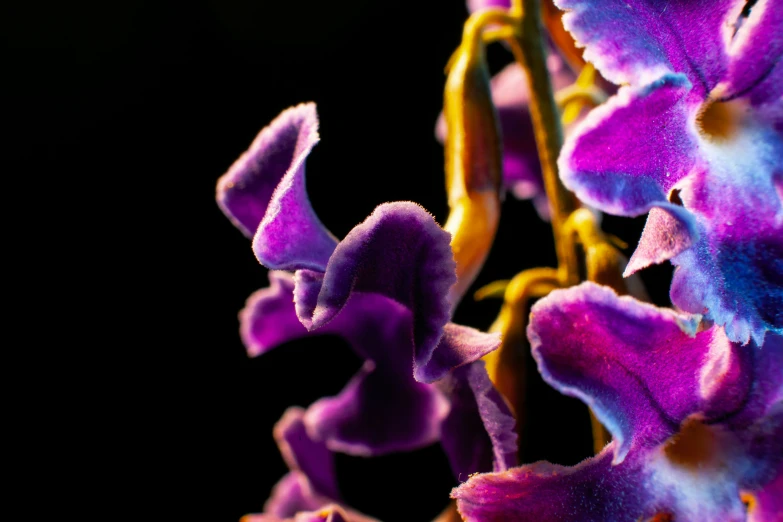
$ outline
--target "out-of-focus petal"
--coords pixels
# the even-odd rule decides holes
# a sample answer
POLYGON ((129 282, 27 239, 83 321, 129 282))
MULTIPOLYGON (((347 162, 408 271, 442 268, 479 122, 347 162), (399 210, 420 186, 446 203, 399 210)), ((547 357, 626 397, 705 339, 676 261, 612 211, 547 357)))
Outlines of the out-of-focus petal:
MULTIPOLYGON (((761 92, 755 93, 756 88, 764 85, 765 80, 771 75, 783 56, 783 4, 778 0, 759 0, 753 4, 746 18, 742 13, 747 3, 736 2, 728 20, 736 20, 740 23, 725 28, 728 47, 729 66, 725 88, 725 97, 750 96, 759 101, 758 94, 763 99, 774 99, 761 92)), ((783 93, 783 85, 776 85, 778 97, 783 93)))
POLYGON ((316 109, 314 103, 306 103, 290 108, 283 112, 269 125, 260 132, 249 148, 218 181, 216 195, 218 205, 231 221, 247 236, 252 238, 265 214, 274 190, 289 170, 299 168, 312 148, 319 140, 316 109))
POLYGON ((498 8, 509 9, 511 6, 511 0, 467 0, 467 4, 468 10, 472 13, 479 10, 489 8, 498 8))
POLYGON ((254 516, 270 516, 282 519, 294 516, 297 512, 315 510, 332 501, 315 491, 304 473, 297 471, 291 471, 282 478, 273 488, 271 495, 264 505, 264 515, 250 515, 254 516))
POLYGON ((334 456, 327 448, 323 441, 315 440, 307 433, 304 420, 305 416, 305 410, 298 407, 289 407, 274 427, 273 434, 285 462, 292 471, 300 471, 305 474, 313 488, 319 494, 334 499, 340 499, 336 478, 334 456))
POLYGON ((732 7, 739 3, 733 0, 673 0, 665 2, 650 0, 555 0, 555 4, 566 12, 563 17, 563 24, 572 34, 580 46, 585 46, 584 59, 594 64, 604 77, 616 84, 647 84, 668 73, 684 73, 694 86, 692 95, 704 97, 723 79, 727 66, 724 31, 732 7))
POLYGON ((503 471, 517 464, 517 437, 514 430, 515 420, 505 400, 495 388, 489 378, 482 360, 469 365, 461 366, 436 384, 445 393, 451 404, 451 411, 442 426, 442 445, 450 461, 453 472, 459 480, 464 480, 472 473, 494 470, 503 471))
MULTIPOLYGON (((647 447, 657 444, 676 433, 682 421, 692 414, 710 408, 714 417, 731 412, 740 407, 745 395, 724 393, 726 369, 704 379, 698 371, 706 357, 722 357, 726 368, 733 369, 738 364, 735 346, 730 344, 719 329, 703 331, 692 337, 682 330, 686 319, 669 310, 660 309, 628 297, 619 297, 609 288, 587 282, 571 289, 554 291, 532 307, 528 333, 534 357, 545 380, 564 394, 577 397, 588 405, 617 441, 615 462, 621 462, 632 448, 647 447), (715 394, 723 394, 720 406, 710 404, 715 394), (711 347, 716 343, 717 354, 711 354, 711 347)), ((730 382, 731 388, 743 389, 743 382, 730 382)))
MULTIPOLYGON (((503 142, 503 178, 505 187, 519 199, 534 199, 541 216, 548 219, 548 204, 544 192, 543 181, 531 118, 528 107, 529 99, 528 82, 524 71, 518 63, 511 63, 491 79, 492 100, 497 110, 503 142)), ((548 63, 554 90, 562 89, 575 81, 574 75, 558 56, 552 54, 548 63)), ((442 144, 445 140, 447 132, 445 119, 441 113, 436 125, 436 137, 442 144)))
POLYGON ((668 191, 693 168, 696 160, 697 145, 689 130, 689 115, 685 97, 691 86, 683 75, 668 75, 643 88, 623 87, 606 103, 591 111, 576 128, 565 144, 558 162, 562 181, 584 202, 611 214, 631 216, 646 212, 652 203, 666 201, 668 191))
POLYGON ((368 360, 360 371, 337 396, 320 399, 308 408, 305 421, 311 433, 318 438, 324 440, 330 449, 350 454, 367 456, 416 449, 434 442, 440 437, 440 424, 449 412, 448 403, 440 392, 432 386, 415 382, 409 374, 406 382, 400 382, 400 377, 386 372, 368 360))

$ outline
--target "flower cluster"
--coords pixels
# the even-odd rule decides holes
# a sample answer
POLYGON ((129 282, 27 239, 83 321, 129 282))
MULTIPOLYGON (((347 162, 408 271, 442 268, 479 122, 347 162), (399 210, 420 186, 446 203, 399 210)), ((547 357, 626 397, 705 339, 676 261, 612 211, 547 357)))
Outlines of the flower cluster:
POLYGON ((273 431, 290 472, 275 486, 262 514, 246 516, 246 522, 375 520, 345 505, 336 480, 334 452, 370 457, 440 443, 460 484, 451 493, 458 516, 471 521, 681 521, 783 521, 783 2, 776 0, 559 0, 542 11, 537 1, 471 1, 462 43, 449 63, 443 111, 435 135, 445 146, 446 182, 451 213, 443 228, 416 202, 384 203, 340 240, 327 230, 308 202, 304 163, 319 139, 316 107, 311 102, 287 109, 266 127, 217 184, 217 202, 225 214, 251 241, 256 259, 269 270, 270 286, 251 295, 240 315, 240 334, 250 356, 259 356, 291 339, 326 334, 341 336, 365 363, 338 395, 288 410, 273 431), (524 331, 542 378, 556 390, 585 402, 595 419, 596 455, 571 468, 543 462, 518 465, 514 352, 520 348, 524 331), (505 190, 534 202, 542 218, 552 221, 559 267, 528 270, 485 291, 504 295, 502 313, 489 333, 451 322, 452 314, 489 254, 505 190), (626 262, 597 224, 597 211, 620 216, 649 215, 634 254, 626 262), (660 308, 642 301, 645 292, 622 278, 667 259, 676 267, 669 291, 673 308, 660 308), (492 41, 505 41, 517 61, 490 80, 484 47, 492 41))

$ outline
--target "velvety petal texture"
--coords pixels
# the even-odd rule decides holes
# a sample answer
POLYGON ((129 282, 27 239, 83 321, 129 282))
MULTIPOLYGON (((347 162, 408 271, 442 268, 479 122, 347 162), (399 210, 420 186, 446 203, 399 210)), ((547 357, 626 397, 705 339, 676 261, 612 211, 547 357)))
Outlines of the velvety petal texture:
POLYGON ((319 141, 318 124, 315 105, 310 103, 295 106, 283 112, 268 126, 261 131, 251 145, 219 180, 217 185, 216 198, 219 206, 231 221, 246 235, 252 238, 265 214, 275 188, 290 170, 300 170, 303 177, 304 160, 314 145, 319 141))
POLYGON ((672 302, 682 309, 700 314, 724 327, 731 341, 763 343, 766 332, 783 333, 783 199, 778 185, 783 167, 783 106, 780 65, 783 48, 783 10, 779 0, 761 0, 749 3, 723 0, 667 1, 561 0, 557 5, 568 10, 563 23, 586 48, 585 54, 609 80, 628 84, 604 105, 592 111, 569 135, 558 162, 563 182, 583 201, 613 215, 635 216, 654 209, 638 253, 633 256, 628 273, 653 263, 669 260, 678 267, 671 291, 672 302))
POLYGON ((566 29, 571 32, 579 46, 585 46, 584 59, 594 64, 604 77, 616 84, 647 84, 668 73, 679 72, 686 74, 700 96, 709 93, 725 75, 727 63, 724 35, 724 26, 731 8, 740 3, 733 0, 674 0, 663 2, 652 0, 554 0, 557 6, 566 11, 562 20, 566 29))
POLYGON ((355 293, 345 306, 345 310, 326 326, 311 333, 298 321, 294 308, 294 277, 286 272, 270 271, 271 287, 257 292, 249 299, 246 307, 240 314, 240 329, 249 354, 257 355, 283 342, 307 336, 330 334, 339 336, 347 341, 358 355, 366 360, 365 364, 338 396, 321 399, 309 407, 304 419, 310 433, 328 446, 330 450, 363 455, 381 454, 418 448, 437 441, 440 435, 440 425, 449 410, 448 401, 435 387, 414 380, 411 370, 412 363, 411 314, 406 308, 391 299, 375 294, 355 293))
POLYGON ((451 464, 455 476, 460 480, 465 480, 471 474, 482 471, 503 471, 517 464, 517 436, 514 430, 515 420, 506 401, 495 388, 489 378, 483 361, 478 361, 455 370, 445 378, 438 382, 438 386, 448 398, 451 404, 451 410, 442 425, 442 444, 451 464))
POLYGON ((764 345, 747 347, 730 342, 720 327, 697 332, 678 315, 616 294, 610 289, 587 282, 571 289, 555 291, 532 307, 528 335, 543 378, 564 393, 584 400, 612 433, 615 439, 598 455, 572 468, 541 463, 475 476, 451 492, 467 521, 545 521, 549 520, 622 521, 657 520, 743 521, 747 518, 744 500, 756 499, 756 516, 766 516, 763 505, 772 505, 768 491, 774 491, 783 462, 783 391, 783 347, 780 336, 768 335, 764 345))

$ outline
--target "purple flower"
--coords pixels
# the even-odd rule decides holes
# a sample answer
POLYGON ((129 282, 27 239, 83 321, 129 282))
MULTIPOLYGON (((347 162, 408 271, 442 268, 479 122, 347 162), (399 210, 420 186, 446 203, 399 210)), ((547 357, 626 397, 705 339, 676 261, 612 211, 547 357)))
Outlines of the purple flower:
POLYGON ((566 10, 564 25, 586 49, 584 55, 608 80, 625 85, 606 104, 592 111, 567 140, 558 163, 563 182, 587 203, 609 213, 632 216, 651 211, 640 244, 625 274, 668 259, 677 267, 671 289, 672 302, 685 311, 702 314, 725 328, 731 341, 762 343, 766 332, 783 333, 783 60, 783 10, 778 0, 759 0, 756 4, 724 0, 654 2, 641 0, 558 0, 558 6, 566 10))
POLYGON ((253 249, 260 262, 270 268, 271 286, 252 295, 240 315, 242 338, 251 356, 259 355, 291 339, 324 333, 342 336, 366 363, 338 396, 325 398, 310 406, 302 419, 311 437, 323 441, 330 450, 362 455, 373 455, 413 449, 441 440, 447 450, 470 442, 471 452, 468 457, 451 452, 454 474, 505 468, 514 462, 513 418, 478 359, 499 346, 499 337, 451 323, 447 293, 457 278, 448 236, 420 206, 409 202, 384 204, 339 242, 328 232, 316 216, 305 193, 304 160, 318 139, 315 106, 307 103, 284 111, 271 125, 264 129, 251 147, 218 183, 218 200, 225 213, 246 232, 254 230, 253 249), (458 431, 446 428, 453 425, 464 427, 458 431), (426 383, 445 378, 436 385, 426 383))
POLYGON ((528 336, 543 379, 561 392, 585 401, 615 438, 601 453, 571 468, 541 462, 498 473, 476 475, 451 493, 466 520, 496 521, 613 520, 620 521, 657 520, 746 521, 746 500, 752 520, 771 521, 779 517, 783 468, 783 337, 769 333, 763 346, 744 347, 729 340, 721 326, 695 332, 696 320, 616 294, 611 289, 586 282, 575 288, 555 291, 532 307, 528 336))
POLYGON ((334 457, 323 443, 312 439, 307 432, 303 421, 304 409, 292 407, 287 410, 274 428, 274 436, 283 457, 290 470, 275 486, 270 497, 265 504, 263 514, 253 514, 243 517, 241 522, 372 522, 376 520, 339 505, 340 497, 336 481, 334 457))
POLYGON ((448 323, 450 316, 449 289, 456 281, 455 264, 449 243, 450 237, 422 207, 410 202, 384 203, 339 243, 315 215, 306 193, 304 173, 305 159, 318 140, 315 104, 303 104, 287 110, 259 134, 251 147, 218 182, 217 200, 224 212, 247 235, 253 234, 253 249, 259 261, 272 270, 296 270, 294 296, 298 319, 310 330, 317 330, 336 317, 354 296, 370 294, 397 302, 410 316, 414 374, 418 381, 431 382, 442 377, 453 368, 476 360, 497 347, 499 339, 448 323), (447 329, 453 334, 443 337, 447 329))

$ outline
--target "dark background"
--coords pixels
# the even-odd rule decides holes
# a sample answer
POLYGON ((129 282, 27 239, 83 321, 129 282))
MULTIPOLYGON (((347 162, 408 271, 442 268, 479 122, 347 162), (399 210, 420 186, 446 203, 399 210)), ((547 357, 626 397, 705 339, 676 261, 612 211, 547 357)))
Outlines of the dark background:
MULTIPOLYGON (((320 397, 337 393, 361 363, 339 339, 319 338, 291 344, 254 360, 247 358, 238 337, 237 313, 250 293, 267 284, 265 269, 256 263, 248 242, 223 216, 214 202, 215 182, 267 123, 286 107, 305 101, 317 102, 322 140, 308 159, 308 187, 315 210, 336 236, 342 237, 383 201, 410 200, 420 203, 442 224, 446 217, 442 149, 434 139, 433 127, 441 106, 445 63, 458 43, 467 10, 459 0, 414 4, 363 0, 290 2, 198 0, 184 4, 162 1, 18 4, 4 16, 6 81, 13 135, 9 152, 24 166, 10 174, 23 184, 22 199, 37 205, 28 222, 46 224, 41 280, 58 281, 61 315, 72 314, 60 334, 60 343, 85 347, 43 351, 61 394, 48 395, 45 424, 54 423, 78 449, 78 458, 65 442, 47 469, 66 481, 74 465, 89 467, 105 495, 83 491, 70 500, 83 511, 124 513, 152 502, 194 520, 235 521, 244 513, 260 511, 272 485, 287 471, 270 434, 274 423, 289 405, 306 406, 320 397)), ((386 521, 429 521, 445 506, 450 488, 457 484, 438 445, 415 452, 366 460, 338 455, 338 470, 347 504, 386 521)), ((573 464, 592 453, 587 412, 578 401, 562 397, 541 382, 530 360, 530 432, 523 460, 573 464)), ((550 232, 529 203, 507 198, 495 248, 476 285, 510 277, 524 268, 555 263, 550 232)), ((456 322, 487 328, 499 310, 499 301, 474 302, 468 298, 457 310, 456 322)), ((644 221, 609 218, 605 226, 633 245, 644 221)), ((667 267, 646 273, 655 301, 665 304, 667 267)), ((511 59, 501 46, 489 53, 494 72, 511 59)), ((157 519, 165 508, 149 507, 145 519, 157 519)))

